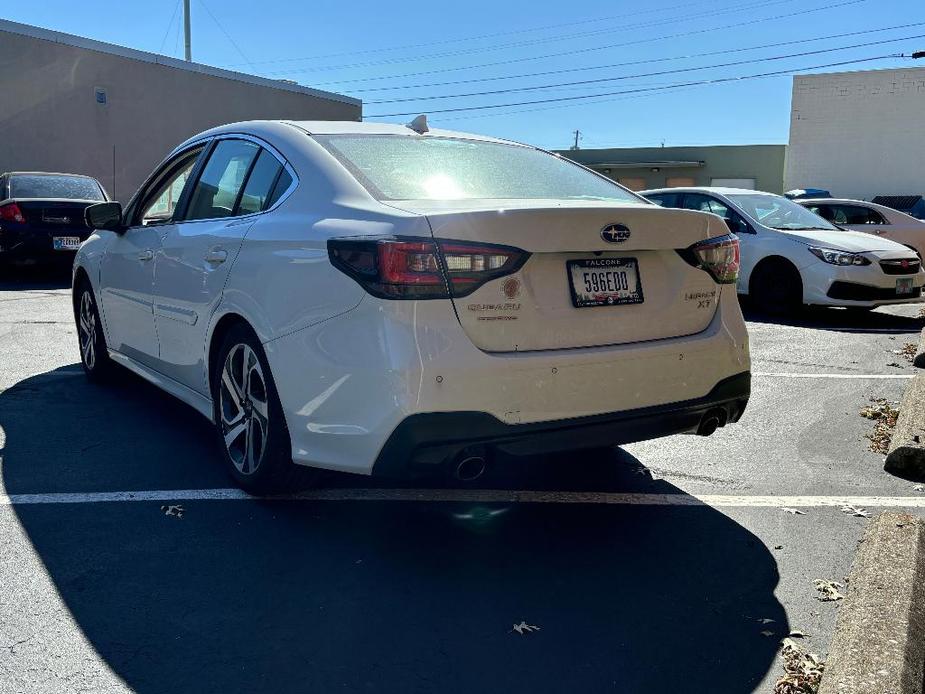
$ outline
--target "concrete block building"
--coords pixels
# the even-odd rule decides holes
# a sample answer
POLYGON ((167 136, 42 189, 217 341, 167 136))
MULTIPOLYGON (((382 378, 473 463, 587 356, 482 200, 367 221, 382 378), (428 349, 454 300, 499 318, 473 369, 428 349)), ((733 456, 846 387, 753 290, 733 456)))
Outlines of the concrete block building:
POLYGON ((360 100, 287 82, 220 69, 0 19, 0 83, 4 97, 0 101, 0 171, 39 170, 86 174, 98 178, 112 197, 125 203, 156 165, 174 146, 196 133, 219 124, 249 119, 361 120, 360 100))

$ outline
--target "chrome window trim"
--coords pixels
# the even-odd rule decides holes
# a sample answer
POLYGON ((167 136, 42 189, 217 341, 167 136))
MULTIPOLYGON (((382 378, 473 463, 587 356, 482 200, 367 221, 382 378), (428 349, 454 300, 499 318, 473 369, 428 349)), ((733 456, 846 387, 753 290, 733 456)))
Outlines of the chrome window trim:
MULTIPOLYGON (((190 220, 182 219, 171 222, 177 224, 193 224, 226 220, 247 220, 274 211, 291 195, 298 186, 300 181, 298 176, 294 169, 285 157, 274 147, 260 138, 246 133, 224 133, 217 135, 211 136, 184 143, 182 149, 176 149, 175 153, 179 153, 201 145, 209 146, 214 142, 222 140, 233 139, 250 141, 267 151, 274 156, 291 177, 292 181, 290 185, 271 207, 263 210, 242 215, 235 215, 231 216, 190 220)), ((172 159, 174 155, 172 152, 168 159, 172 159)))

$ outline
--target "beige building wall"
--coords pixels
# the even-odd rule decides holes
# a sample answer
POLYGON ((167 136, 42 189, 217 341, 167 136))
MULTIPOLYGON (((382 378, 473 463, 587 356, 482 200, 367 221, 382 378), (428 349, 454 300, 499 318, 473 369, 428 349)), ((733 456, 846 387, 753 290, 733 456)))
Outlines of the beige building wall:
POLYGON ((21 170, 65 171, 96 176, 113 197, 126 203, 151 170, 172 148, 195 133, 220 124, 249 119, 361 120, 361 102, 352 98, 281 82, 217 69, 6 21, 0 21, 0 81, 3 97, 0 101, 0 171, 21 170))
POLYGON ((925 193, 925 138, 923 134, 923 115, 925 111, 925 67, 794 76, 790 137, 785 170, 785 189, 813 187, 827 189, 837 197, 869 199, 877 195, 908 195, 925 193))

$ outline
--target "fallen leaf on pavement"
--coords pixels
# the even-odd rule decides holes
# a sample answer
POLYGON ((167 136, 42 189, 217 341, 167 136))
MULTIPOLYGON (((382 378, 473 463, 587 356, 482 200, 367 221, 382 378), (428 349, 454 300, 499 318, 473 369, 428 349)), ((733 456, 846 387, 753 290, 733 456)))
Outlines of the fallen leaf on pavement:
POLYGON ((824 669, 824 663, 816 654, 805 652, 796 642, 788 638, 783 641, 781 651, 781 657, 786 674, 775 682, 774 694, 815 694, 818 690, 824 669))
POLYGON ((925 491, 925 485, 921 484, 915 484, 913 488, 914 491, 921 492, 925 491))
POLYGON ((791 630, 788 636, 791 638, 807 638, 811 636, 799 630, 791 630))
POLYGON ((175 516, 178 518, 182 518, 184 513, 184 509, 182 505, 162 505, 160 509, 165 515, 170 516, 175 516))
POLYGON ((522 635, 529 632, 539 631, 541 627, 533 625, 528 625, 524 620, 521 623, 513 625, 512 631, 516 631, 517 633, 522 635))
POLYGON ((841 511, 847 514, 857 517, 862 517, 866 518, 870 517, 870 513, 867 510, 850 505, 844 505, 841 507, 841 511))
POLYGON ((813 583, 820 595, 816 598, 821 601, 835 601, 843 599, 844 596, 839 589, 843 588, 843 584, 833 581, 818 579, 814 579, 813 583))
POLYGON ((874 431, 864 436, 871 441, 869 448, 872 452, 887 455, 893 432, 900 411, 889 401, 882 398, 871 398, 871 404, 860 410, 859 415, 874 421, 874 431))
POLYGON ((781 507, 781 510, 787 513, 794 515, 806 515, 806 512, 795 508, 781 507))
POLYGON ((893 354, 901 355, 911 363, 914 359, 918 348, 915 343, 905 343, 899 350, 891 350, 893 354))

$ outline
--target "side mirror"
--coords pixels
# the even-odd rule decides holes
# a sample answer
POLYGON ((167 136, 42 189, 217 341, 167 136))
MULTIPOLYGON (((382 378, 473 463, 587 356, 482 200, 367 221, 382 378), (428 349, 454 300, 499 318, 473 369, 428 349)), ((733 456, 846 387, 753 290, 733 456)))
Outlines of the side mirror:
POLYGON ((88 206, 85 210, 85 221, 88 227, 97 230, 107 230, 116 232, 120 232, 124 230, 122 219, 122 205, 118 202, 104 202, 88 206))

